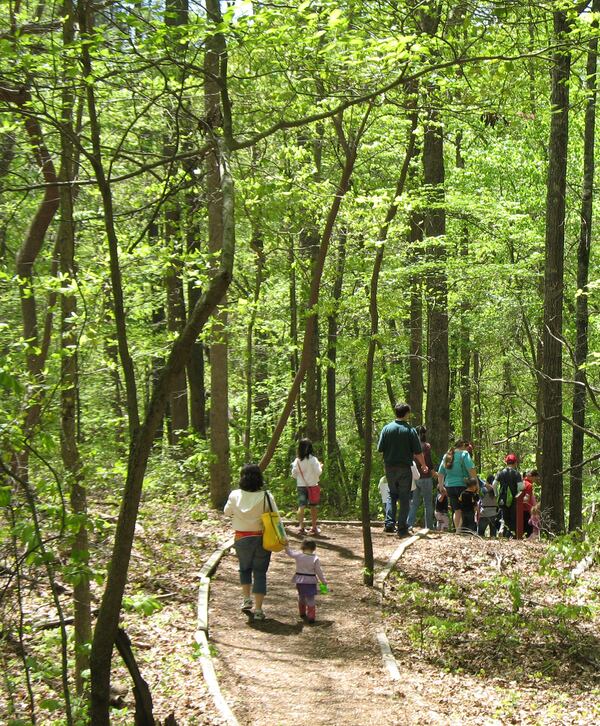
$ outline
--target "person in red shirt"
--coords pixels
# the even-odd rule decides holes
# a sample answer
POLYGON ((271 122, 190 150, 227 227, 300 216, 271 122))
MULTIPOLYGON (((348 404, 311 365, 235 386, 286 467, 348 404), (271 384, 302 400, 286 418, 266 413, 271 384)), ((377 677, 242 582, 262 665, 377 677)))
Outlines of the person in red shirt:
POLYGON ((539 475, 537 470, 533 469, 528 472, 525 477, 523 483, 523 530, 529 538, 533 532, 533 527, 530 522, 532 509, 537 506, 537 501, 534 490, 534 484, 539 481, 539 475))

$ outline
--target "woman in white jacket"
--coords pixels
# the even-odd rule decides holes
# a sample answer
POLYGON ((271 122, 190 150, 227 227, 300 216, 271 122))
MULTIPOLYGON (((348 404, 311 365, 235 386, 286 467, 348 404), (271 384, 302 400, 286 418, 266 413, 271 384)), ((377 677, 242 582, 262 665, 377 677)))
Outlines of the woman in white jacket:
POLYGON ((293 461, 291 475, 297 481, 298 503, 298 512, 299 534, 305 534, 304 525, 304 513, 306 505, 310 507, 312 527, 308 534, 317 535, 321 532, 317 526, 317 504, 310 503, 308 492, 309 488, 319 485, 319 479, 322 472, 322 465, 314 455, 312 442, 306 438, 300 440, 297 452, 297 458, 293 461))
POLYGON ((270 493, 265 492, 262 472, 256 464, 247 464, 242 467, 240 478, 240 488, 232 491, 224 508, 224 513, 232 517, 235 534, 234 546, 239 560, 239 574, 243 592, 243 601, 240 609, 247 615, 255 620, 264 620, 263 603, 267 590, 266 574, 270 563, 271 552, 264 549, 262 545, 263 524, 261 518, 263 513, 269 509, 265 505, 265 498, 269 496, 273 510, 278 511, 275 501, 270 493), (254 604, 251 595, 251 590, 254 597, 254 604))

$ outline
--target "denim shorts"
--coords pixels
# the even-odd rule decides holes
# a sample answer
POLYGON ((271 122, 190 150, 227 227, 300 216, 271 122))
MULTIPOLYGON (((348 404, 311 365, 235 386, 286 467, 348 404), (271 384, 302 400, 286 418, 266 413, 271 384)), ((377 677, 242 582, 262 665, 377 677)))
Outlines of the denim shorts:
POLYGON ((308 487, 297 486, 298 505, 299 507, 314 506, 318 506, 315 504, 310 504, 308 497, 308 487))

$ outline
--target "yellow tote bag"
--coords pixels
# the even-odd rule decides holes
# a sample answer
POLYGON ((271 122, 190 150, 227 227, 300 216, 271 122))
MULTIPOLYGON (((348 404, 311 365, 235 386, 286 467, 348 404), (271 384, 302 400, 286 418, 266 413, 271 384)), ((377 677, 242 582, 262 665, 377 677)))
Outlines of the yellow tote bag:
POLYGON ((274 553, 283 550, 285 546, 286 534, 278 512, 273 510, 270 494, 265 491, 264 512, 261 517, 263 525, 263 548, 274 553))

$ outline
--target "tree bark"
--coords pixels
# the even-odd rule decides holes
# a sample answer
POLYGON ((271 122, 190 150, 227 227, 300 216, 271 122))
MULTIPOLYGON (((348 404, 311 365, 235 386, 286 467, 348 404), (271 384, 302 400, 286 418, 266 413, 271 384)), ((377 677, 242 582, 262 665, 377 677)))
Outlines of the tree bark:
MULTIPOLYGON (((89 557, 89 541, 87 527, 87 495, 77 437, 77 404, 79 387, 78 340, 74 322, 77 316, 77 293, 75 289, 75 225, 73 215, 75 192, 71 185, 65 184, 60 186, 60 221, 57 234, 63 290, 67 285, 73 289, 60 295, 61 307, 61 454, 69 484, 71 509, 74 514, 79 516, 81 522, 73 535, 72 554, 75 561, 87 568, 89 557)), ((91 641, 91 601, 90 584, 87 570, 83 570, 73 588, 75 672, 76 692, 81 696, 84 692, 85 683, 84 674, 89 669, 88 645, 91 641)), ((63 83, 61 117, 61 161, 59 175, 59 182, 72 182, 75 177, 77 162, 74 141, 76 134, 73 121, 74 105, 75 101, 69 78, 70 67, 65 66, 63 73, 63 83)), ((74 41, 74 7, 71 0, 63 0, 63 49, 70 48, 74 41)))
MULTIPOLYGON (((423 410, 424 386, 423 375, 423 286, 421 273, 411 275, 409 324, 410 328, 409 341, 409 376, 407 401, 411 408, 413 421, 424 425, 423 410)), ((411 211, 409 221, 409 260, 413 261, 418 258, 414 248, 423 241, 423 221, 420 215, 415 211, 411 211)))
MULTIPOLYGON (((562 349, 564 265, 565 209, 568 139, 570 52, 559 49, 553 53, 551 105, 552 110, 549 145, 549 159, 547 183, 544 288, 544 319, 542 335, 543 351, 543 370, 542 389, 544 420, 543 428, 541 477, 542 485, 542 508, 547 511, 553 531, 563 531, 564 525, 562 422, 562 349)), ((553 17, 555 39, 560 43, 564 43, 568 35, 570 25, 565 11, 555 11, 553 17)))
POLYGON ((446 228, 444 201, 444 180, 445 176, 443 135, 438 112, 430 109, 425 129, 423 148, 424 183, 427 190, 427 207, 424 213, 424 232, 428 242, 428 256, 434 264, 428 276, 429 288, 426 294, 428 301, 428 363, 426 420, 430 428, 430 440, 433 452, 437 458, 447 449, 449 437, 449 369, 447 291, 445 236, 446 228))
MULTIPOLYGON (((228 344, 226 300, 225 299, 213 325, 210 346, 210 437, 212 459, 210 465, 210 486, 211 502, 215 508, 222 508, 227 500, 231 485, 229 435, 228 344)), ((206 122, 212 130, 223 125, 224 116, 221 106, 221 95, 220 80, 223 67, 227 60, 224 36, 221 32, 207 35, 205 46, 204 71, 204 97, 206 122)), ((213 153, 208 155, 206 162, 206 189, 208 209, 208 247, 211 254, 216 255, 223 246, 223 204, 220 162, 216 147, 213 153)), ((207 16, 216 27, 222 20, 219 0, 207 0, 207 16)))
MULTIPOLYGON (((186 315, 182 275, 180 231, 181 222, 179 209, 176 200, 171 200, 165 216, 165 241, 170 254, 170 260, 165 273, 167 330, 174 335, 178 334, 183 327, 186 315)), ((187 431, 189 422, 186 371, 184 369, 179 373, 169 399, 170 423, 170 443, 176 445, 180 439, 187 431)), ((174 153, 174 147, 170 146, 167 153, 174 153)))
MULTIPOLYGON (((584 432, 586 412, 586 391, 587 379, 585 367, 588 354, 588 326, 589 322, 588 301, 589 266, 592 236, 594 175, 595 169, 595 136, 597 81, 597 59, 598 39, 595 35, 589 40, 586 72, 588 96, 585 117, 583 160, 583 180, 580 219, 580 230, 578 247, 576 316, 575 323, 576 338, 574 356, 575 371, 572 410, 572 419, 575 425, 572 429, 570 460, 569 532, 582 527, 583 485, 584 432)), ((591 12, 598 12, 600 8, 600 0, 594 0, 591 12)), ((593 27, 596 31, 597 21, 593 27)))

